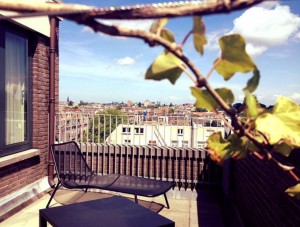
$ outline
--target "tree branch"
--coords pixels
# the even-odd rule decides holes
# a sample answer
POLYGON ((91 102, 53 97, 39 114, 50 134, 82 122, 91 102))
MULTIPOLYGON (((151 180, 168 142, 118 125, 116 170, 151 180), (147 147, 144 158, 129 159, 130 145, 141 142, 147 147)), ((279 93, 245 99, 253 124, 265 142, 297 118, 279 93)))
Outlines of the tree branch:
POLYGON ((265 0, 215 0, 183 2, 184 1, 176 2, 162 3, 143 5, 145 4, 138 5, 101 8, 91 7, 83 5, 71 4, 33 4, 25 3, 22 1, 10 1, 0 0, 0 9, 2 10, 13 11, 23 13, 20 15, 9 16, 9 18, 40 16, 45 15, 54 15, 63 17, 69 15, 77 16, 87 18, 110 19, 148 19, 168 17, 169 18, 196 15, 205 15, 228 12, 247 8, 256 4, 263 2, 265 0))

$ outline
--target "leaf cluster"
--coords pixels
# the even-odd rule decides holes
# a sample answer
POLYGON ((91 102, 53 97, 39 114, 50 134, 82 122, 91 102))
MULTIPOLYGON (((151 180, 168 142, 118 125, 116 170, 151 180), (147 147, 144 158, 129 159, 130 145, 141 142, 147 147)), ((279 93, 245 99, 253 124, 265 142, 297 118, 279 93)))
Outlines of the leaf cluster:
MULTIPOLYGON (((260 78, 260 72, 253 60, 246 51, 246 43, 244 38, 238 34, 233 34, 224 36, 219 39, 219 44, 221 53, 212 64, 212 68, 205 78, 191 67, 194 66, 179 56, 174 52, 179 51, 183 56, 183 47, 188 37, 193 34, 193 41, 195 49, 200 55, 204 55, 204 47, 206 43, 205 32, 205 26, 201 17, 198 16, 193 18, 193 27, 180 45, 176 43, 173 33, 165 27, 167 23, 167 19, 160 19, 153 24, 150 31, 167 41, 177 51, 170 51, 170 48, 165 50, 156 58, 148 69, 145 75, 146 79, 160 80, 167 79, 174 85, 184 71, 189 77, 193 73, 196 83, 190 89, 192 94, 196 100, 195 105, 197 109, 206 109, 210 111, 214 111, 218 113, 218 108, 226 111, 227 117, 231 119, 232 125, 224 118, 225 124, 232 129, 235 133, 224 139, 219 131, 212 134, 207 141, 207 149, 210 154, 211 158, 220 163, 229 158, 233 158, 238 159, 246 157, 247 154, 254 154, 260 157, 275 161, 280 169, 290 171, 294 168, 283 165, 275 160, 272 155, 275 152, 288 157, 292 150, 300 147, 300 108, 298 104, 285 97, 279 97, 273 109, 266 109, 259 103, 254 94, 259 84, 260 78), (237 74, 252 72, 252 76, 248 80, 243 90, 245 96, 244 101, 240 106, 242 110, 237 110, 231 107, 234 101, 234 94, 228 87, 222 87, 213 89, 208 82, 208 80, 214 70, 227 81, 237 74), (240 111, 246 113, 242 119, 239 115, 240 111)), ((296 186, 286 191, 289 193, 299 197, 300 186, 296 186)), ((158 43, 152 43, 153 46, 158 43)))

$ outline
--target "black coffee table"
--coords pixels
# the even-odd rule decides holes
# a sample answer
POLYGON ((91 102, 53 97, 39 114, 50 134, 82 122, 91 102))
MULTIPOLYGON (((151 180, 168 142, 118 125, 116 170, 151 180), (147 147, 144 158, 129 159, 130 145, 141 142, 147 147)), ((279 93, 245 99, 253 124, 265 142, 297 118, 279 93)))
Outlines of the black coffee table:
POLYGON ((109 227, 149 227, 160 226, 171 227, 176 226, 174 222, 125 198, 120 196, 113 196, 113 197, 68 205, 43 209, 39 210, 39 227, 46 227, 48 222, 55 227, 98 227, 102 226, 109 227))

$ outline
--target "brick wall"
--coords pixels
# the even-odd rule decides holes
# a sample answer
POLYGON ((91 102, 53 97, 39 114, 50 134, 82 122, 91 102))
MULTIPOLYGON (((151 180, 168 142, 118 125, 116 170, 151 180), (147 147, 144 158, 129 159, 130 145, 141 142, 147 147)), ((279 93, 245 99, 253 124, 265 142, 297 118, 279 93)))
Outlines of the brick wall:
MULTIPOLYGON (((33 76, 32 91, 33 95, 32 100, 33 129, 32 136, 32 148, 40 150, 40 155, 29 159, 24 160, 2 168, 0 168, 0 198, 5 196, 18 190, 46 176, 47 172, 48 146, 48 126, 49 80, 49 37, 45 37, 36 33, 31 38, 29 42, 32 59, 33 76)), ((58 67, 59 69, 58 60, 58 55, 56 61, 56 92, 57 108, 58 106, 58 67)))
MULTIPOLYGON (((234 197, 234 201, 237 208, 245 225, 250 227, 255 226, 300 226, 300 201, 289 196, 284 192, 287 188, 296 184, 296 182, 292 179, 288 173, 279 169, 274 162, 263 162, 252 156, 248 156, 246 159, 234 162, 234 176, 233 181, 234 197)), ((282 159, 281 162, 286 162, 287 160, 282 159)))

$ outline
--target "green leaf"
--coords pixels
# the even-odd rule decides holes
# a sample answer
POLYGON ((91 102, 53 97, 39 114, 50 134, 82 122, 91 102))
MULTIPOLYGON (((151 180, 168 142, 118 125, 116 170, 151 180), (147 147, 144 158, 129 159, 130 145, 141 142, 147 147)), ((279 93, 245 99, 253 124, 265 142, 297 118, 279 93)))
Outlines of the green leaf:
MULTIPOLYGON (((197 99, 195 106, 198 108, 204 108, 211 111, 216 109, 220 107, 220 106, 211 95, 208 91, 201 88, 193 87, 191 87, 191 91, 193 96, 197 99)), ((220 89, 215 89, 215 90, 224 101, 228 104, 229 104, 233 103, 234 99, 234 95, 233 95, 232 91, 226 88, 218 88, 220 89)))
POLYGON ((227 151, 227 147, 229 146, 229 142, 222 138, 221 132, 216 132, 212 134, 211 134, 207 141, 207 148, 211 158, 212 159, 218 163, 222 163, 226 155, 227 151))
POLYGON ((170 30, 166 29, 162 29, 161 32, 160 36, 164 39, 172 43, 175 43, 176 42, 175 39, 174 35, 170 30))
POLYGON ((225 160, 231 157, 234 158, 238 159, 243 158, 246 156, 247 152, 247 147, 248 139, 245 137, 241 137, 241 138, 234 134, 231 135, 228 140, 223 139, 221 132, 215 132, 208 138, 207 143, 208 150, 210 154, 212 159, 216 161, 217 163, 221 163, 225 160))
POLYGON ((258 103, 255 97, 247 90, 245 92, 246 96, 245 98, 246 110, 250 117, 253 118, 257 117, 258 113, 258 103))
MULTIPOLYGON (((246 45, 243 37, 237 34, 230 35, 224 36, 219 39, 219 44, 221 48, 221 59, 222 59, 221 63, 217 65, 216 69, 219 74, 222 75, 225 80, 229 80, 236 72, 242 72, 244 73, 256 70, 256 66, 249 55, 246 53, 245 48, 246 45)), ((218 60, 216 58, 215 62, 218 60)))
POLYGON ((299 199, 300 199, 300 183, 296 184, 296 185, 289 188, 285 191, 287 193, 291 196, 296 198, 299 199))
POLYGON ((256 89, 259 83, 260 78, 260 74, 258 70, 254 70, 253 75, 249 80, 248 79, 247 86, 242 90, 246 91, 250 91, 248 92, 253 93, 256 89))
POLYGON ((157 57, 152 64, 148 69, 145 75, 145 79, 160 80, 164 79, 168 79, 172 84, 176 84, 175 83, 182 73, 185 67, 185 66, 182 61, 171 53, 167 51, 165 51, 157 57))
POLYGON ((273 109, 272 113, 264 113, 258 116, 255 123, 256 125, 256 129, 267 137, 270 144, 272 145, 279 144, 283 142, 291 146, 300 147, 300 106, 296 103, 289 99, 285 97, 281 97, 277 99, 277 102, 273 109))
POLYGON ((236 134, 232 134, 228 139, 228 140, 230 143, 230 148, 228 152, 229 153, 231 157, 236 158, 242 158, 246 157, 247 153, 247 149, 249 141, 245 136, 241 137, 237 136, 236 134))
POLYGON ((194 24, 193 31, 193 35, 194 39, 193 39, 195 48, 202 56, 204 51, 203 48, 203 47, 207 42, 205 35, 205 25, 202 20, 202 17, 200 16, 194 16, 193 18, 194 24))
POLYGON ((295 147, 293 145, 285 143, 278 143, 280 144, 275 144, 274 146, 274 150, 279 153, 283 155, 284 156, 288 157, 292 151, 295 147))
MULTIPOLYGON (((161 37, 172 43, 175 43, 175 38, 173 34, 170 30, 162 28, 167 24, 168 20, 168 18, 162 18, 157 20, 151 25, 150 30, 150 32, 160 36, 161 37)), ((149 41, 151 42, 148 43, 152 46, 158 45, 157 43, 149 41)))
POLYGON ((159 35, 161 30, 168 22, 168 18, 162 18, 157 20, 151 25, 150 30, 150 32, 156 34, 158 34, 159 35))

